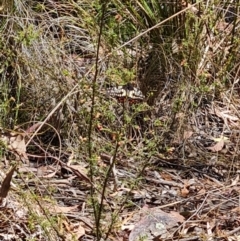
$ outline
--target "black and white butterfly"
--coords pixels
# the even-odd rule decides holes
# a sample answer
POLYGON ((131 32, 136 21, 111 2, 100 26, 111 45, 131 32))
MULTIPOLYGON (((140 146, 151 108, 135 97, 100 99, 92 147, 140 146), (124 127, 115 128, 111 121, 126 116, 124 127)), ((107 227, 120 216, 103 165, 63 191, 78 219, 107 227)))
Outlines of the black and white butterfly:
POLYGON ((127 101, 132 104, 136 103, 141 102, 143 101, 145 97, 141 91, 142 90, 140 90, 132 85, 133 84, 128 83, 128 84, 120 86, 115 87, 107 88, 107 94, 112 97, 116 98, 120 103, 127 101))

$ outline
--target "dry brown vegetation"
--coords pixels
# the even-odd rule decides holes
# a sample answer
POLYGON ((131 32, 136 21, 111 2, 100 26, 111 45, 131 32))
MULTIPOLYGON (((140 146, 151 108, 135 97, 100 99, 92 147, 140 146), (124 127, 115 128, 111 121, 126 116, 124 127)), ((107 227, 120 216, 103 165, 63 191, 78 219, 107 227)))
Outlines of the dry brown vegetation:
POLYGON ((51 1, 29 0, 3 0, 0 4, 0 118, 1 124, 0 153, 1 159, 0 168, 0 240, 134 240, 240 240, 239 197, 240 187, 239 180, 240 154, 239 146, 240 115, 240 85, 240 10, 239 1, 207 1, 201 0, 196 3, 189 1, 119 1, 55 0, 51 1), (131 105, 131 99, 126 99, 123 104, 108 94, 109 87, 130 84, 139 88, 145 97, 143 101, 131 105))

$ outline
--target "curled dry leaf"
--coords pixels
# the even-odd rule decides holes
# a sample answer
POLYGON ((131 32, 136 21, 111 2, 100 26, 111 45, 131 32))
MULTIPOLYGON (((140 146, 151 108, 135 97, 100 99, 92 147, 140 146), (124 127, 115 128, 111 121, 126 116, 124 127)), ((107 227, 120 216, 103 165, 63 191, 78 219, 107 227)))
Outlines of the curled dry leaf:
POLYGON ((11 184, 12 176, 16 168, 16 164, 14 167, 13 166, 9 172, 8 172, 1 185, 0 196, 2 198, 8 197, 7 196, 7 195, 10 189, 11 184))

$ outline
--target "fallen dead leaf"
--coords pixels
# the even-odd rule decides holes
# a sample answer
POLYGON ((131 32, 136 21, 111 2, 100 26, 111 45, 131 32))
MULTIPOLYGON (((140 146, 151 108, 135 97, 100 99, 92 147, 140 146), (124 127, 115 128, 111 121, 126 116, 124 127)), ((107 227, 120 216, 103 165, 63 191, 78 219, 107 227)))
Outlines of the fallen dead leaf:
POLYGON ((239 182, 239 176, 238 174, 234 180, 232 180, 231 186, 236 186, 239 182))
POLYGON ((16 164, 15 166, 11 168, 11 169, 6 175, 6 176, 3 181, 1 186, 0 193, 0 197, 3 198, 7 197, 7 195, 10 189, 11 185, 12 176, 16 168, 16 164))
POLYGON ((190 11, 195 14, 196 14, 196 16, 199 11, 197 8, 189 3, 187 3, 187 7, 190 8, 190 11))
POLYGON ((161 176, 164 180, 171 181, 173 180, 172 176, 168 173, 163 172, 162 171, 161 176))
POLYGON ((201 188, 198 192, 199 195, 204 195, 206 193, 206 189, 205 188, 201 188))
POLYGON ((183 197, 187 197, 189 193, 189 191, 186 187, 185 185, 181 190, 181 196, 183 197))
POLYGON ((84 234, 85 236, 85 230, 80 223, 79 225, 78 223, 78 226, 74 228, 73 232, 76 239, 76 240, 80 240, 78 239, 83 236, 84 234))
POLYGON ((77 240, 79 240, 84 234, 85 236, 85 230, 82 226, 81 223, 76 223, 69 225, 67 223, 67 227, 66 225, 66 221, 64 224, 65 225, 67 230, 66 241, 77 240))
POLYGON ((190 138, 193 134, 193 132, 191 131, 184 131, 183 138, 185 140, 190 138))
POLYGON ((88 178, 87 173, 86 167, 85 169, 82 165, 66 165, 65 163, 61 162, 60 163, 61 167, 66 170, 70 172, 70 173, 74 173, 78 178, 83 179, 88 182, 91 183, 91 180, 88 178))
POLYGON ((31 126, 26 130, 26 134, 30 134, 35 132, 35 130, 43 123, 40 122, 38 122, 36 123, 31 126))
POLYGON ((224 139, 223 138, 219 140, 215 145, 211 147, 207 147, 207 149, 211 150, 213 152, 217 152, 222 150, 224 146, 224 139))
POLYGON ((12 135, 9 140, 9 147, 13 150, 14 150, 20 154, 25 154, 26 152, 26 146, 24 138, 22 135, 18 134, 19 135, 12 135))
POLYGON ((183 223, 185 219, 184 217, 177 212, 173 211, 171 211, 170 214, 173 218, 175 218, 176 221, 180 223, 183 223))
POLYGON ((78 205, 70 206, 71 207, 66 207, 55 205, 51 205, 53 206, 49 206, 49 210, 54 213, 68 213, 74 210, 76 211, 78 209, 78 205))

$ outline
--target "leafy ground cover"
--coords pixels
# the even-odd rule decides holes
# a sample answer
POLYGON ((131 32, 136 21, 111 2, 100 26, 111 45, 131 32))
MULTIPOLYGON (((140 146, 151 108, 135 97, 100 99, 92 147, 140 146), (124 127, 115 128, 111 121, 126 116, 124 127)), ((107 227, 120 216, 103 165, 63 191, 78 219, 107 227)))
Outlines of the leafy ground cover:
POLYGON ((239 240, 239 68, 239 38, 239 1, 206 1, 190 2, 168 1, 160 3, 156 1, 75 1, 71 0, 43 1, 29 1, 14 0, 1 2, 0 71, 1 168, 0 211, 0 240, 183 240, 239 240))

